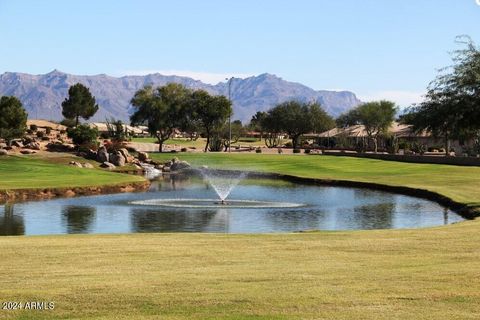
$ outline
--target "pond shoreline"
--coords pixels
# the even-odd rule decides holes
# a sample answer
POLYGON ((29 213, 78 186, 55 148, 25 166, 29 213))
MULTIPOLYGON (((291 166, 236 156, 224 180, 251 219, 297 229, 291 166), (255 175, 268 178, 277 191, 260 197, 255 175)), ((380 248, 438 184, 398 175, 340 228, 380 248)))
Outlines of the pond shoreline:
MULTIPOLYGON (((480 216, 480 209, 477 207, 470 207, 466 204, 455 201, 445 196, 435 192, 423 189, 401 186, 394 186, 369 182, 365 182, 348 180, 324 179, 302 177, 285 174, 251 171, 247 171, 249 177, 273 178, 298 183, 310 185, 333 186, 358 188, 362 188, 406 195, 430 200, 438 203, 454 211, 464 218, 469 219, 474 219, 480 216)), ((151 183, 149 180, 138 182, 134 182, 111 185, 78 187, 46 188, 18 189, 8 190, 0 190, 0 204, 10 201, 48 200, 53 198, 82 196, 132 192, 142 192, 147 191, 151 183)), ((227 172, 241 172, 237 170, 232 170, 218 169, 227 172)), ((170 174, 178 174, 176 173, 167 173, 170 174)))
POLYGON ((332 186, 360 188, 382 191, 406 195, 433 201, 438 203, 454 211, 464 218, 471 220, 480 217, 480 209, 477 207, 470 207, 467 205, 453 200, 445 196, 435 192, 423 189, 401 186, 394 186, 369 182, 354 181, 346 180, 323 179, 300 177, 292 175, 273 173, 249 172, 249 176, 254 177, 276 178, 285 180, 286 181, 311 185, 332 186))
POLYGON ((142 192, 147 190, 150 186, 150 181, 146 180, 144 181, 123 183, 108 185, 77 187, 42 188, 20 189, 4 190, 0 190, 0 204, 12 201, 16 201, 47 200, 61 197, 66 198, 78 196, 82 196, 106 194, 133 192, 142 192))

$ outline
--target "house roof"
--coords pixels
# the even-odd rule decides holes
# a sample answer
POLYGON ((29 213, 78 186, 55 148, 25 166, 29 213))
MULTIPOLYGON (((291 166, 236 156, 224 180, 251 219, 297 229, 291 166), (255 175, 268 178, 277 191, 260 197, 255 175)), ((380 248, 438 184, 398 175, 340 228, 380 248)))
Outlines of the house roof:
MULTIPOLYGON (((368 136, 365 129, 363 125, 355 125, 345 128, 334 128, 330 130, 317 134, 307 134, 306 136, 327 138, 330 137, 342 136, 353 137, 366 137, 368 136)), ((418 133, 414 132, 411 125, 401 124, 397 122, 393 122, 388 131, 390 133, 400 138, 403 137, 428 137, 431 135, 425 131, 418 133)))

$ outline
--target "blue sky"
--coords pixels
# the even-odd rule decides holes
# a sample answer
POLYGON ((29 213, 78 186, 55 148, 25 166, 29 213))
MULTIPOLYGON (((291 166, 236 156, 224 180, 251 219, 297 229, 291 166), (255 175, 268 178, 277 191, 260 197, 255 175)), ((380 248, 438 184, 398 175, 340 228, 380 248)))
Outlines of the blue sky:
POLYGON ((429 81, 435 77, 437 69, 450 64, 449 52, 457 48, 454 41, 456 35, 467 34, 480 44, 480 0, 293 0, 289 1, 251 0, 234 1, 194 0, 172 1, 122 0, 42 1, 0 0, 0 72, 13 71, 41 74, 55 69, 76 74, 95 74, 104 73, 115 76, 156 72, 185 75, 209 82, 216 82, 228 76, 246 76, 269 72, 288 80, 302 83, 316 89, 344 89, 353 91, 364 100, 384 98, 392 99, 404 106, 419 99, 429 81))

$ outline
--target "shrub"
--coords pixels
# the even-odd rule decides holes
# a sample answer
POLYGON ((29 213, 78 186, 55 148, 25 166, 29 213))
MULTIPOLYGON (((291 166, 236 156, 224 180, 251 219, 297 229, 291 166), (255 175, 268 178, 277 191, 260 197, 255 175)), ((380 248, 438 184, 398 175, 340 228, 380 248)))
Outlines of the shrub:
POLYGON ((181 152, 187 152, 187 148, 183 147, 182 149, 181 147, 181 152))
POLYGON ((89 126, 85 125, 80 125, 75 128, 71 128, 67 130, 68 137, 72 139, 73 143, 77 145, 83 145, 91 143, 96 143, 96 141, 98 137, 98 130, 95 128, 90 128, 89 126))
POLYGON ((311 149, 305 149, 304 152, 306 154, 310 154, 311 153, 311 149))
POLYGON ((282 154, 283 153, 283 149, 282 148, 278 148, 277 150, 278 154, 282 154))
POLYGON ((255 151, 257 153, 262 153, 262 152, 261 148, 256 148, 255 151))
POLYGON ((50 136, 52 128, 48 127, 46 127, 45 132, 48 136, 49 134, 50 136))
POLYGON ((294 149, 293 152, 294 154, 301 153, 301 150, 299 149, 294 149))
POLYGON ((30 130, 33 131, 37 131, 38 129, 37 125, 33 124, 31 125, 30 126, 30 130))
POLYGON ((44 132, 42 131, 37 131, 36 136, 39 138, 43 138, 44 136, 44 132))
POLYGON ((285 147, 289 148, 293 147, 293 145, 291 141, 289 141, 285 143, 285 147))
POLYGON ((33 130, 29 129, 27 130, 27 134, 31 135, 32 133, 33 135, 33 130))

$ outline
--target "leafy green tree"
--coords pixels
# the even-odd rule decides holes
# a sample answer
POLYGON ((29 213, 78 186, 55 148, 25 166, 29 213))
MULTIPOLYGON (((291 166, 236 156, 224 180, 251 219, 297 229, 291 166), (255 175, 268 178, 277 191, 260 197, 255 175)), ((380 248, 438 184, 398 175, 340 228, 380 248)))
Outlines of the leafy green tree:
MULTIPOLYGON (((273 136, 277 136, 280 131, 286 132, 292 140, 292 145, 295 150, 298 146, 300 135, 311 132, 319 132, 327 130, 334 126, 334 121, 321 107, 318 103, 305 103, 293 100, 279 104, 268 112, 267 117, 262 121, 264 128, 272 133, 273 131, 273 136)), ((271 144, 274 146, 275 142, 271 144)))
POLYGON ((2 96, 0 99, 0 138, 3 138, 9 146, 12 139, 21 137, 25 134, 26 128, 27 114, 25 110, 22 105, 21 101, 17 98, 13 96, 2 96))
POLYGON ((349 111, 347 114, 340 117, 340 122, 337 118, 337 124, 340 123, 346 125, 353 125, 358 124, 363 125, 368 138, 372 140, 374 144, 374 148, 375 154, 378 150, 378 136, 388 133, 388 131, 394 120, 397 109, 394 102, 383 100, 379 101, 375 101, 364 103, 349 111))
POLYGON ((112 118, 111 120, 106 119, 106 124, 108 133, 108 137, 113 141, 118 142, 122 142, 127 140, 129 136, 128 130, 127 129, 121 120, 116 120, 112 118))
POLYGON ((135 110, 130 119, 132 125, 138 125, 143 124, 147 125, 149 133, 157 138, 159 145, 159 151, 163 152, 163 143, 170 138, 175 129, 185 125, 183 116, 187 105, 190 101, 191 91, 180 84, 170 83, 165 86, 156 88, 155 89, 151 86, 147 86, 137 91, 131 101, 135 110))
POLYGON ((261 141, 263 137, 264 129, 262 126, 262 122, 267 116, 267 112, 261 111, 257 111, 252 117, 250 121, 250 128, 254 131, 256 131, 260 132, 260 141, 261 141))
MULTIPOLYGON (((232 112, 232 107, 231 102, 224 96, 212 96, 207 92, 203 90, 195 90, 191 96, 191 106, 195 111, 204 133, 207 139, 204 151, 208 152, 212 138, 216 141, 222 140, 222 132, 224 132, 227 121, 232 112)), ((216 144, 216 146, 223 144, 221 142, 216 144)), ((218 147, 215 147, 214 150, 217 151, 218 147)))
POLYGON ((99 108, 96 102, 95 97, 93 97, 88 88, 81 84, 77 83, 69 88, 68 93, 68 97, 62 103, 62 115, 67 119, 75 119, 75 126, 78 126, 80 117, 87 120, 93 116, 97 112, 99 108))
POLYGON ((90 145, 96 144, 98 136, 98 130, 95 128, 90 128, 88 125, 84 124, 78 126, 74 128, 69 128, 67 131, 67 136, 72 139, 72 141, 74 144, 79 146, 90 145))
POLYGON ((436 137, 443 137, 446 155, 450 153, 450 139, 462 139, 475 138, 480 130, 480 51, 468 37, 460 37, 456 41, 467 46, 465 48, 454 52, 453 60, 455 64, 441 70, 440 74, 429 85, 424 101, 417 105, 412 106, 400 119, 403 123, 412 125, 415 131, 419 132, 426 130, 436 137))

